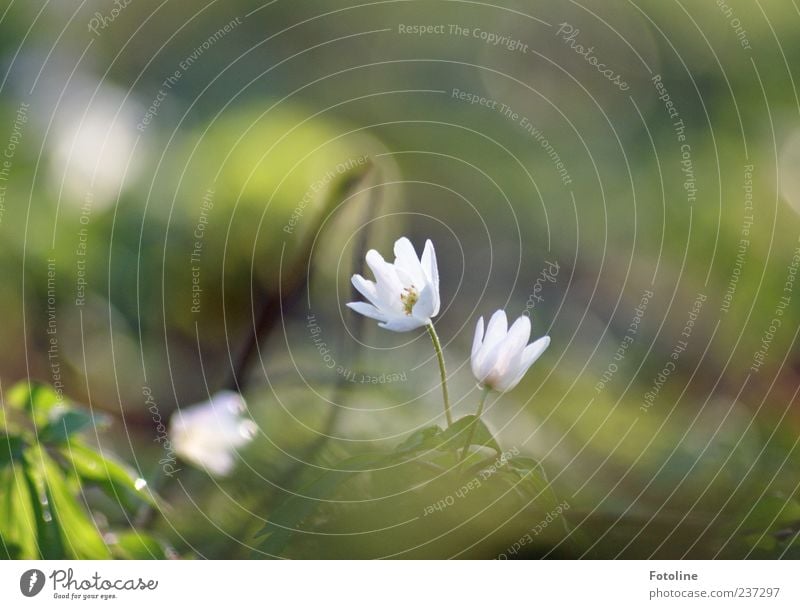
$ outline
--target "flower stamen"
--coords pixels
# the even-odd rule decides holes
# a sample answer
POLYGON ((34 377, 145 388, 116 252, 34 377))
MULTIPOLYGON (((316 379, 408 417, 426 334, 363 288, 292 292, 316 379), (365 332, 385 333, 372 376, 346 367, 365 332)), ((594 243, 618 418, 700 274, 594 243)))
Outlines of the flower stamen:
POLYGON ((418 302, 419 296, 414 286, 411 286, 403 289, 400 298, 404 308, 405 314, 408 316, 412 315, 414 305, 418 302))

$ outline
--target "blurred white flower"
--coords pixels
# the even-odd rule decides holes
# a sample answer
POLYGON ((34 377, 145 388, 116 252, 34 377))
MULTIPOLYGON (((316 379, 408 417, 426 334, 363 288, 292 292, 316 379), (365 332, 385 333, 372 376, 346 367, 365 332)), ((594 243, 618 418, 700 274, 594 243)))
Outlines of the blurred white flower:
POLYGON ((219 476, 228 475, 234 467, 236 450, 248 444, 254 436, 256 429, 255 423, 244 416, 246 405, 242 396, 237 393, 229 391, 223 391, 214 395, 209 401, 181 409, 173 414, 170 423, 170 433, 172 444, 176 452, 182 459, 219 476))
POLYGON ((482 316, 478 321, 471 354, 471 365, 473 373, 480 384, 486 388, 502 392, 509 391, 517 385, 528 370, 542 354, 550 344, 550 337, 543 337, 527 346, 531 331, 530 319, 526 316, 519 317, 509 330, 505 311, 499 310, 491 317, 484 336, 484 321, 482 316))
POLYGON ((136 182, 141 170, 141 157, 134 154, 139 133, 136 128, 138 105, 123 92, 110 85, 90 85, 92 81, 86 78, 88 90, 97 89, 92 99, 87 100, 82 92, 67 98, 59 105, 49 141, 50 167, 51 178, 68 204, 80 207, 89 203, 94 209, 101 210, 111 206, 126 186, 136 182))
POLYGON ((431 241, 427 239, 421 260, 417 255, 415 250, 409 239, 402 237, 395 242, 394 251, 396 257, 394 263, 387 263, 376 250, 370 250, 366 256, 366 261, 375 276, 376 282, 370 281, 357 274, 352 277, 353 286, 370 302, 355 302, 347 303, 348 307, 361 314, 379 321, 379 325, 386 329, 398 332, 408 331, 431 324, 431 318, 437 315, 440 307, 439 280, 435 251, 431 241))

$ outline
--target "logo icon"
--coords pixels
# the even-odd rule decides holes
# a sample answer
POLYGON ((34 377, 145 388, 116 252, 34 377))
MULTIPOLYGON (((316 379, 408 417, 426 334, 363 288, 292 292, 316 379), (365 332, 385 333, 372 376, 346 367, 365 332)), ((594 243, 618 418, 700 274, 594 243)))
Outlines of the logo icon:
POLYGON ((37 569, 31 569, 24 572, 20 579, 20 589, 23 595, 27 597, 33 597, 40 593, 44 586, 45 582, 45 576, 43 572, 37 569))

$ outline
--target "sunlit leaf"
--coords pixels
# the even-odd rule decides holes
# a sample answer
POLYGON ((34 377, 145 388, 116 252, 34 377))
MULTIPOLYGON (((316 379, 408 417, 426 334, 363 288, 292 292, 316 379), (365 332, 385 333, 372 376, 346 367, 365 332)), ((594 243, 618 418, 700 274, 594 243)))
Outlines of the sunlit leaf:
POLYGON ((47 425, 51 411, 62 402, 59 396, 50 386, 35 382, 22 381, 9 389, 5 396, 4 402, 6 407, 27 412, 32 418, 37 427, 47 425))
POLYGON ((8 467, 0 469, 0 536, 2 540, 0 547, 0 553, 4 551, 9 555, 4 558, 35 559, 39 557, 37 545, 37 526, 31 500, 30 490, 23 474, 22 467, 8 467))
POLYGON ((48 508, 50 520, 56 523, 64 549, 70 557, 81 559, 103 559, 110 558, 110 552, 94 524, 86 512, 73 495, 68 486, 63 472, 42 447, 36 447, 31 453, 30 466, 39 480, 38 485, 43 484, 46 490, 46 503, 43 502, 42 508, 48 508))
POLYGON ((24 480, 29 492, 30 504, 36 527, 36 539, 39 557, 47 560, 68 558, 62 539, 62 534, 59 523, 53 512, 53 506, 49 496, 41 461, 40 453, 44 452, 37 447, 27 449, 24 454, 24 464, 23 468, 24 480))
POLYGON ((104 425, 106 421, 105 417, 95 417, 89 412, 85 410, 72 408, 66 409, 59 408, 51 411, 50 419, 43 429, 39 433, 39 441, 45 443, 63 443, 71 436, 85 429, 99 425, 104 425))
POLYGON ((61 448, 59 452, 67 460, 67 469, 73 469, 82 482, 97 485, 111 498, 120 502, 129 510, 137 509, 139 502, 143 501, 155 506, 155 502, 150 494, 145 489, 142 479, 131 475, 121 464, 101 455, 93 449, 73 440, 67 445, 61 448), (137 501, 130 501, 133 497, 137 501))

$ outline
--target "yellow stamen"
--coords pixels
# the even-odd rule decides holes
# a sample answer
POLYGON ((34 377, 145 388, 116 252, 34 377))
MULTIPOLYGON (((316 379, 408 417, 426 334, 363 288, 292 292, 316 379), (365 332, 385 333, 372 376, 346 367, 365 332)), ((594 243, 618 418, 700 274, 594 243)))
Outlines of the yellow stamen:
POLYGON ((419 296, 416 290, 413 285, 411 287, 405 288, 403 290, 400 297, 403 304, 406 315, 410 316, 412 313, 414 305, 417 303, 419 296))

